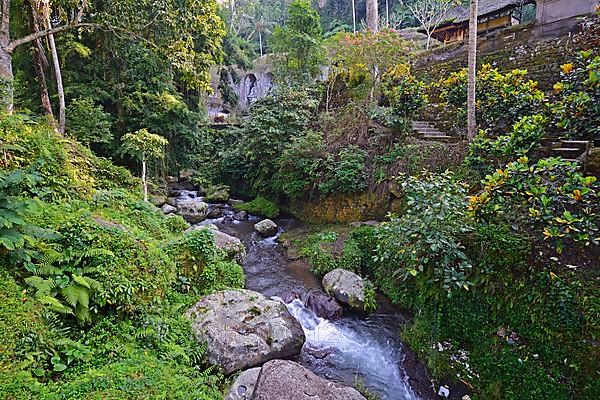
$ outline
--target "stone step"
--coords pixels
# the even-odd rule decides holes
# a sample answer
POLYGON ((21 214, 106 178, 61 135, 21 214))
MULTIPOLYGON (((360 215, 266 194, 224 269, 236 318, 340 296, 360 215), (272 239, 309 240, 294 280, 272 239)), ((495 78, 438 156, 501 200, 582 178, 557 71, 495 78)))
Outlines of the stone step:
POLYGON ((578 148, 573 148, 562 147, 558 148, 553 148, 552 151, 555 152, 573 153, 576 152, 582 152, 582 149, 578 148))

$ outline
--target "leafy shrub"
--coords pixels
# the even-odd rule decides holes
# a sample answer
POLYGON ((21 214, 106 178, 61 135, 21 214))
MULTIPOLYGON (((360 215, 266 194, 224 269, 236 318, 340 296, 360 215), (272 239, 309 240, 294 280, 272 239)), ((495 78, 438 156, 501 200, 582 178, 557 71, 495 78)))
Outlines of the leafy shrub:
POLYGON ((554 96, 550 109, 555 124, 558 129, 558 134, 569 138, 586 139, 596 139, 600 133, 600 56, 592 50, 581 51, 572 63, 562 64, 562 80, 554 85, 554 96))
POLYGON ((67 133, 72 137, 78 140, 85 145, 92 143, 109 143, 112 139, 111 129, 112 125, 110 114, 106 113, 101 106, 95 105, 93 99, 87 98, 81 98, 70 101, 66 111, 67 117, 67 133))
POLYGON ((375 260, 378 264, 378 273, 381 279, 387 279, 398 282, 410 280, 414 280, 424 295, 438 296, 440 292, 433 289, 426 289, 433 281, 438 289, 442 289, 450 295, 455 290, 468 289, 471 284, 466 276, 473 267, 464 252, 459 236, 469 229, 466 207, 466 189, 464 183, 455 181, 450 171, 439 175, 425 174, 419 178, 413 177, 407 178, 402 184, 407 206, 404 216, 392 217, 391 221, 383 224, 378 230, 375 260))
POLYGON ((546 131, 547 122, 546 118, 540 115, 524 116, 513 125, 511 133, 506 135, 500 135, 495 138, 489 138, 485 131, 480 131, 479 133, 469 145, 469 151, 468 155, 465 159, 465 164, 473 171, 479 172, 483 177, 487 174, 511 161, 523 156, 530 156, 534 149, 535 150, 546 131))
MULTIPOLYGON (((477 73, 477 85, 476 89, 477 103, 477 117, 480 128, 487 131, 493 136, 503 133, 523 116, 533 115, 543 109, 545 98, 544 94, 538 87, 538 83, 527 78, 527 70, 516 69, 505 74, 500 73, 497 68, 493 68, 488 64, 484 64, 477 73)), ((465 69, 453 73, 441 83, 441 97, 447 104, 455 109, 457 121, 466 121, 467 70, 465 69)))
POLYGON ((236 210, 245 211, 251 214, 256 215, 263 216, 269 218, 274 218, 278 216, 280 211, 277 204, 264 198, 259 196, 252 201, 236 205, 235 208, 236 210))
POLYGON ((477 217, 495 221, 500 216, 510 223, 519 225, 522 229, 531 231, 538 240, 544 239, 554 244, 560 254, 565 241, 578 242, 586 246, 598 245, 598 216, 600 211, 595 177, 585 177, 577 171, 577 165, 554 158, 543 159, 534 164, 525 156, 508 164, 505 169, 498 170, 491 175, 487 176, 484 182, 485 187, 482 193, 471 197, 469 208, 477 217))
POLYGON ((408 132, 410 129, 410 121, 421 108, 427 104, 428 99, 424 89, 424 83, 415 78, 411 73, 409 64, 399 64, 386 71, 382 78, 382 90, 384 97, 384 101, 389 104, 394 113, 405 121, 404 131, 408 132))
POLYGON ((251 106, 249 118, 241 129, 237 129, 232 135, 235 139, 220 164, 222 168, 219 174, 225 182, 234 184, 241 183, 241 188, 248 190, 255 194, 270 193, 273 188, 273 177, 278 171, 277 161, 287 146, 294 137, 299 137, 307 130, 310 119, 316 109, 317 104, 310 91, 302 89, 280 89, 271 95, 258 100, 251 106))
POLYGON ((322 134, 313 131, 309 131, 304 135, 293 138, 284 151, 278 161, 279 169, 274 177, 274 189, 278 192, 283 193, 293 200, 299 198, 315 189, 316 184, 321 174, 321 170, 327 155, 324 144, 322 134))
POLYGON ((365 170, 366 151, 354 146, 349 146, 338 151, 337 159, 330 155, 328 157, 325 171, 318 186, 321 193, 325 194, 340 193, 352 193, 359 192, 367 188, 367 176, 365 170))

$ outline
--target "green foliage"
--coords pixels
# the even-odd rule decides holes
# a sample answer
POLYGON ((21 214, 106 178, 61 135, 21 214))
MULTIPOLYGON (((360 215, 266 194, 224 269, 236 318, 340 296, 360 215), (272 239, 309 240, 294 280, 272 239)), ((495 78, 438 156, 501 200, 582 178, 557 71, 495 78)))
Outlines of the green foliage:
POLYGON ((221 158, 220 175, 224 181, 258 194, 272 192, 273 178, 278 169, 277 161, 288 144, 295 137, 301 136, 307 129, 311 117, 316 110, 317 104, 309 90, 286 90, 280 89, 272 95, 261 99, 252 105, 249 118, 241 129, 236 129, 232 134, 234 142, 221 158), (237 179, 232 183, 232 178, 237 179))
POLYGON ((31 186, 39 179, 36 175, 28 174, 21 170, 9 172, 0 172, 0 255, 6 252, 12 252, 25 246, 26 241, 34 239, 27 232, 28 228, 24 218, 25 214, 29 207, 29 203, 15 198, 14 196, 19 195, 24 181, 28 181, 31 186))
POLYGON ((506 165, 506 169, 498 170, 485 178, 483 193, 471 197, 470 208, 479 218, 495 220, 499 217, 530 231, 539 240, 543 239, 553 244, 558 253, 562 252, 565 242, 578 242, 586 246, 598 245, 598 216, 600 212, 598 199, 596 178, 584 176, 577 171, 577 165, 554 158, 543 159, 530 164, 528 157, 523 157, 506 165))
POLYGON ((278 161, 279 169, 273 178, 273 186, 276 191, 285 194, 291 199, 297 199, 308 193, 312 192, 316 187, 317 182, 321 175, 321 168, 325 161, 327 154, 322 134, 313 131, 309 131, 301 136, 294 137, 286 147, 278 161))
POLYGON ((168 143, 167 139, 155 134, 150 133, 147 129, 142 129, 133 133, 129 133, 123 136, 122 140, 123 144, 122 146, 123 152, 132 156, 140 160, 145 161, 149 159, 160 158, 164 157, 164 148, 168 143))
POLYGON ((76 139, 85 145, 93 143, 109 143, 112 139, 111 129, 112 127, 111 116, 103 110, 101 106, 95 105, 93 99, 87 98, 79 98, 71 101, 68 106, 66 111, 68 124, 67 125, 67 134, 76 139))
POLYGON ((458 290, 468 290, 472 284, 467 276, 472 266, 463 249, 459 236, 470 229, 466 211, 466 191, 464 183, 455 181, 450 171, 440 175, 426 174, 419 178, 413 177, 407 178, 402 184, 407 207, 403 217, 393 217, 378 230, 378 243, 376 249, 375 261, 379 263, 378 275, 392 280, 414 282, 422 291, 421 296, 439 300, 439 294, 445 292, 449 295, 458 290))
POLYGON ((308 83, 317 75, 324 60, 324 48, 322 42, 322 32, 319 13, 312 9, 309 1, 301 0, 293 0, 288 9, 289 16, 284 27, 278 26, 274 29, 270 42, 275 54, 275 66, 278 79, 289 86, 308 83))
POLYGON ((235 210, 245 211, 253 215, 263 216, 269 218, 274 218, 278 216, 280 211, 277 204, 264 198, 260 196, 249 202, 242 203, 235 206, 235 210))
POLYGON ((365 172, 365 168, 366 152, 355 146, 349 146, 339 150, 336 158, 331 153, 327 158, 322 179, 318 186, 321 193, 325 194, 338 193, 352 193, 359 192, 367 188, 367 176, 365 172))
POLYGON ((479 133, 469 145, 469 153, 465 159, 465 163, 471 171, 477 172, 482 176, 492 172, 496 169, 500 168, 509 162, 523 156, 531 156, 532 152, 539 146, 540 141, 546 132, 547 122, 546 118, 541 115, 524 116, 513 125, 511 133, 506 135, 500 135, 494 139, 488 137, 485 131, 480 131, 479 133))
POLYGON ((244 277, 242 268, 234 262, 226 261, 227 257, 225 253, 215 247, 213 234, 207 229, 192 231, 169 244, 168 252, 175 259, 179 280, 184 277, 185 282, 191 285, 192 292, 204 295, 219 290, 240 288, 244 286, 244 277))
POLYGON ((357 101, 365 101, 373 88, 377 91, 381 77, 381 71, 386 71, 396 63, 407 60, 410 50, 410 44, 393 30, 389 29, 384 29, 375 33, 369 30, 360 31, 354 33, 340 32, 327 40, 327 48, 331 62, 328 80, 328 91, 334 91, 343 82, 352 94, 352 98, 357 101))
POLYGON ((418 80, 412 75, 408 64, 398 64, 387 70, 383 76, 383 85, 382 89, 384 97, 384 101, 388 103, 394 114, 405 121, 404 131, 409 131, 409 124, 419 110, 427 104, 428 99, 424 89, 424 83, 418 80))
POLYGON ((595 139, 600 133, 600 122, 599 118, 600 112, 600 56, 592 50, 579 52, 573 63, 562 64, 562 80, 554 85, 554 95, 550 110, 559 135, 570 138, 583 139, 595 139))
MULTIPOLYGON (((480 128, 487 131, 490 135, 495 136, 503 133, 523 116, 533 115, 539 112, 544 106, 545 98, 544 94, 538 87, 538 83, 527 78, 527 70, 516 69, 505 74, 500 73, 497 68, 493 68, 488 64, 484 64, 477 73, 476 99, 477 117, 480 128)), ((441 83, 441 96, 456 112, 456 121, 463 121, 462 126, 466 118, 467 71, 464 69, 453 73, 441 83)))

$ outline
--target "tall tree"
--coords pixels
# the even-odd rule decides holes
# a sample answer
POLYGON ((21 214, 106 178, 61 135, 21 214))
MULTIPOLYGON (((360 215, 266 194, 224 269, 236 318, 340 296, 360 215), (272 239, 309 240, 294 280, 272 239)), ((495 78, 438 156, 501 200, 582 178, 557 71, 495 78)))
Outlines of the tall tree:
MULTIPOLYGON (((42 42, 39 38, 32 42, 31 48, 33 57, 35 71, 40 93, 40 98, 43 112, 47 116, 54 122, 54 117, 46 80, 45 69, 48 64, 42 42)), ((42 25, 40 21, 39 13, 36 13, 35 0, 30 0, 29 3, 31 13, 27 13, 31 32, 39 32, 42 25)))
POLYGON ((221 42, 224 35, 223 23, 217 14, 217 6, 215 0, 119 0, 103 2, 93 2, 94 9, 86 13, 88 0, 72 0, 63 2, 68 6, 62 7, 52 16, 55 26, 12 40, 10 33, 10 18, 11 0, 0 0, 1 11, 0 28, 0 111, 13 112, 13 85, 12 54, 17 47, 45 37, 76 28, 87 27, 102 28, 106 31, 121 36, 128 36, 143 42, 170 65, 184 83, 193 89, 211 90, 209 69, 221 55, 221 42), (84 15, 89 21, 84 23, 84 15), (75 2, 78 7, 72 7, 75 2))
POLYGON ((11 39, 10 30, 11 0, 0 0, 0 10, 1 14, 0 25, 0 111, 4 111, 10 114, 13 110, 13 82, 12 55, 15 49, 19 46, 33 42, 41 38, 79 26, 88 25, 81 22, 87 4, 87 0, 82 0, 77 10, 71 14, 72 18, 66 20, 63 24, 34 32, 28 35, 15 39, 11 39))
POLYGON ((376 0, 366 0, 366 14, 367 26, 369 30, 375 33, 379 31, 378 1, 376 0))
POLYGON ((272 47, 276 53, 276 68, 278 77, 290 86, 307 82, 313 79, 319 72, 324 59, 324 51, 320 18, 316 10, 312 9, 308 0, 295 0, 290 5, 288 19, 284 27, 276 27, 271 38, 272 47))
POLYGON ((468 82, 467 105, 467 112, 468 140, 470 141, 475 137, 477 129, 476 116, 476 64, 477 42, 478 9, 478 0, 471 0, 470 5, 469 35, 468 52, 468 82))
POLYGON ((418 0, 407 6, 419 23, 421 28, 424 30, 427 36, 427 42, 426 46, 428 50, 431 43, 431 38, 433 33, 437 28, 447 17, 447 15, 451 8, 459 4, 456 0, 418 0))

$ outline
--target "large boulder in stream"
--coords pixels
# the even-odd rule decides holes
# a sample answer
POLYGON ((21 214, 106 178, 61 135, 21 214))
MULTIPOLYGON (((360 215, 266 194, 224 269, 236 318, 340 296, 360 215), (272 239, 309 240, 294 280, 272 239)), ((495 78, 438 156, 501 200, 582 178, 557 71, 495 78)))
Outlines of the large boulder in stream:
POLYGON ((365 295, 364 297, 365 283, 361 277, 352 272, 338 268, 326 274, 323 278, 322 283, 323 287, 327 293, 334 296, 337 300, 354 308, 359 309, 363 309, 364 305, 365 295))
POLYGON ((189 228, 186 232, 197 230, 209 230, 213 235, 216 247, 225 251, 229 259, 237 262, 238 264, 242 264, 246 256, 246 250, 244 245, 239 238, 227 234, 218 230, 217 226, 213 224, 209 224, 207 225, 199 225, 189 228))
POLYGON ((214 293, 203 298, 186 313, 192 321, 192 329, 199 343, 207 343, 207 357, 209 362, 222 368, 225 374, 230 374, 236 371, 262 364, 269 360, 289 357, 299 354, 305 340, 305 336, 302 327, 298 321, 292 317, 283 303, 271 300, 259 293, 247 290, 227 290, 214 293))
POLYGON ((268 237, 273 236, 277 233, 278 227, 276 223, 269 219, 266 219, 261 221, 254 225, 254 229, 261 235, 264 237, 268 237))
POLYGON ((283 301, 287 304, 297 299, 303 303, 305 307, 311 309, 316 316, 330 320, 338 319, 343 315, 343 310, 336 300, 319 290, 313 290, 306 292, 299 293, 296 289, 285 293, 281 297, 283 301))
POLYGON ((193 198, 189 198, 184 200, 179 200, 177 203, 177 210, 180 215, 187 221, 191 223, 197 223, 203 221, 206 217, 209 209, 208 204, 198 199, 193 198))
POLYGON ((254 400, 346 400, 367 400, 356 389, 333 382, 318 376, 309 370, 294 362, 285 360, 274 360, 266 363, 262 367, 255 386, 252 398, 254 400))

